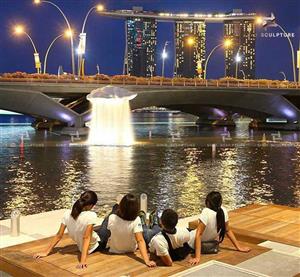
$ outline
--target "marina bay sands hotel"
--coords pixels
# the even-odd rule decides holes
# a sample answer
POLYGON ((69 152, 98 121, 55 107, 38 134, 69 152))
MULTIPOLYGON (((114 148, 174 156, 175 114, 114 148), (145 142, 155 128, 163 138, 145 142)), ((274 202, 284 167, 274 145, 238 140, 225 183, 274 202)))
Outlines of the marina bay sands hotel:
MULTIPOLYGON (((222 14, 189 14, 161 13, 144 11, 142 7, 133 7, 132 10, 103 11, 100 15, 125 19, 126 39, 127 40, 124 61, 124 74, 139 76, 150 77, 155 75, 156 67, 157 26, 158 22, 172 22, 174 25, 174 77, 203 77, 208 52, 206 48, 206 23, 224 23, 224 40, 229 39, 232 43, 231 47, 224 48, 225 66, 225 76, 251 79, 255 79, 256 55, 255 51, 256 37, 256 31, 255 20, 258 16, 254 13, 244 13, 240 10, 234 10, 230 13, 222 14)), ((272 20, 272 18, 264 17, 263 20, 272 20)))

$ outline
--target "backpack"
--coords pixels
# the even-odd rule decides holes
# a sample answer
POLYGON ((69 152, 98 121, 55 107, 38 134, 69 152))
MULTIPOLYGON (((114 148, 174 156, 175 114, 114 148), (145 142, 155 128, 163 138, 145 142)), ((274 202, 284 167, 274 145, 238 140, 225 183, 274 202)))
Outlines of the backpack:
POLYGON ((169 254, 172 260, 175 261, 179 261, 184 259, 191 253, 192 249, 188 244, 189 243, 184 243, 183 246, 175 249, 173 249, 169 236, 167 235, 165 231, 161 231, 162 234, 166 240, 168 244, 169 250, 169 254))

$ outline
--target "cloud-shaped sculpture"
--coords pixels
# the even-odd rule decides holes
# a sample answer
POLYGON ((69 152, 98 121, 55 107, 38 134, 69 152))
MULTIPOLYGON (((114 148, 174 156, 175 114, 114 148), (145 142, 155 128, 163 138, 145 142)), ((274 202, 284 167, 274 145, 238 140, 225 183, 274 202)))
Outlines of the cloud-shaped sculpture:
POLYGON ((137 96, 137 94, 130 91, 124 88, 123 88, 109 85, 104 87, 93 90, 90 94, 87 95, 87 100, 92 101, 90 100, 100 98, 104 99, 108 99, 125 98, 129 100, 131 100, 137 96))

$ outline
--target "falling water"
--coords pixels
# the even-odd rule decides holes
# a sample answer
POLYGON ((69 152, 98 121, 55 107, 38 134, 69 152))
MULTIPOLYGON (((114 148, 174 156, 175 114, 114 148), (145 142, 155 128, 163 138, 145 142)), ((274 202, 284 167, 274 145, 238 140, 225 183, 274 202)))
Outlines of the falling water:
POLYGON ((92 103, 92 110, 88 143, 94 145, 109 145, 126 146, 134 144, 134 137, 131 122, 131 113, 129 103, 136 95, 123 88, 109 86, 94 90, 86 97, 92 103))

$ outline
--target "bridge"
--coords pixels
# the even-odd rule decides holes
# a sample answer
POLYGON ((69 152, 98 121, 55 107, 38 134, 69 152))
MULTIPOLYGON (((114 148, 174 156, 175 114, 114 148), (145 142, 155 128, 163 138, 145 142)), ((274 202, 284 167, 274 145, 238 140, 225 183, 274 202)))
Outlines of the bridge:
MULTIPOLYGON (((300 117, 300 88, 296 83, 292 87, 284 86, 271 87, 270 85, 253 87, 243 83, 232 86, 220 83, 212 85, 181 85, 183 86, 168 84, 128 84, 123 82, 118 84, 112 84, 120 87, 124 87, 129 90, 137 93, 137 97, 130 101, 130 105, 132 110, 140 108, 153 106, 162 107, 179 110, 183 112, 195 115, 201 118, 213 115, 217 118, 223 118, 230 114, 236 113, 256 119, 264 120, 269 117, 284 119, 289 123, 295 125, 295 129, 300 129, 299 125, 300 117)), ((75 80, 68 82, 52 82, 42 81, 38 82, 17 80, 19 81, 0 82, 0 109, 3 109, 30 115, 34 117, 60 121, 68 125, 77 128, 83 127, 86 121, 90 120, 90 109, 88 101, 84 97, 94 89, 108 85, 107 83, 76 82, 75 80)))

